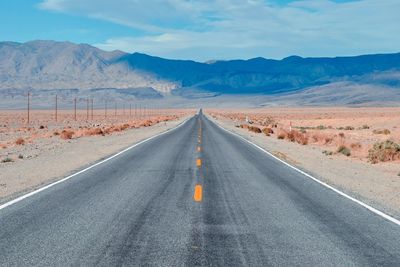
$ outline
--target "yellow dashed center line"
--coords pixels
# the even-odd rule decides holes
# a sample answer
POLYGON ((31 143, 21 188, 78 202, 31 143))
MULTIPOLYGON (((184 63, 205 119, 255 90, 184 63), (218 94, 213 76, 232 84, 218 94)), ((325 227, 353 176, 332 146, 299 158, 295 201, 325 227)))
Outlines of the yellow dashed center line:
POLYGON ((203 201, 202 200, 202 185, 198 184, 196 184, 195 187, 194 194, 193 199, 194 197, 194 201, 199 202, 203 201))
MULTIPOLYGON (((195 185, 193 198, 195 202, 201 202, 202 200, 203 188, 201 184, 200 183, 196 183, 195 185)), ((201 150, 202 133, 201 122, 199 119, 198 141, 197 148, 197 152, 201 152, 202 148, 201 150)), ((201 172, 202 160, 201 158, 197 158, 196 161, 196 165, 199 169, 199 176, 201 176, 201 172)))

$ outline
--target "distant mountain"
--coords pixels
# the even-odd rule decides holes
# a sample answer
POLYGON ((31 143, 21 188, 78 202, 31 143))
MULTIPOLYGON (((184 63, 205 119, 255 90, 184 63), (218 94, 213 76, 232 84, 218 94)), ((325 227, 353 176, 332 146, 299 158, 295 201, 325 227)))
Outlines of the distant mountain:
POLYGON ((247 60, 211 61, 204 63, 187 60, 170 60, 138 53, 130 54, 119 51, 107 52, 85 44, 75 44, 67 42, 41 41, 33 41, 25 43, 4 42, 0 43, 0 88, 4 91, 36 89, 41 90, 70 89, 94 92, 109 90, 126 94, 136 97, 148 98, 173 97, 196 99, 241 95, 279 96, 285 99, 292 95, 300 94, 307 97, 310 103, 315 103, 308 97, 317 96, 319 92, 327 96, 320 95, 314 100, 329 103, 329 95, 335 91, 335 97, 331 98, 331 103, 337 103, 341 93, 350 97, 345 103, 351 104, 353 100, 368 103, 369 96, 378 102, 382 94, 369 93, 372 87, 375 93, 380 88, 389 94, 381 101, 386 101, 387 97, 393 100, 400 95, 400 53, 330 58, 306 58, 291 56, 281 60, 255 58, 247 60), (366 94, 354 100, 356 96, 347 90, 357 90, 360 94, 364 85, 366 94))
POLYGON ((168 92, 172 89, 177 88, 175 84, 164 80, 156 79, 152 73, 148 73, 138 70, 134 70, 118 60, 127 54, 120 51, 106 52, 86 44, 75 44, 67 42, 41 41, 33 41, 22 44, 18 43, 6 42, 0 43, 0 89, 69 89, 73 88, 82 89, 105 88, 136 88, 151 87, 161 92, 168 92))

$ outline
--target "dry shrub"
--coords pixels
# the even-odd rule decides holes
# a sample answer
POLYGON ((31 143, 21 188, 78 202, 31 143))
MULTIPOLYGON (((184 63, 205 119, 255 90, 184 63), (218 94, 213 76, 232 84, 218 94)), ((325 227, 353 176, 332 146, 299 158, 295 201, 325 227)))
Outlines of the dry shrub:
POLYGON ((249 128, 249 125, 245 124, 241 124, 240 127, 240 128, 247 129, 249 128))
POLYGON ((260 128, 255 126, 250 126, 249 125, 248 130, 255 133, 261 133, 262 132, 260 128))
POLYGON ((126 123, 120 126, 121 131, 123 131, 129 128, 130 126, 130 125, 126 123))
POLYGON ((332 143, 334 138, 326 134, 316 133, 311 136, 311 139, 313 143, 320 143, 324 145, 327 145, 332 143))
POLYGON ((16 139, 15 142, 16 145, 24 145, 25 144, 25 140, 21 137, 20 137, 16 139))
POLYGON ((56 131, 52 133, 54 134, 52 135, 57 136, 61 134, 57 131, 56 131))
POLYGON ((330 144, 333 142, 333 138, 328 136, 327 135, 324 139, 324 143, 325 145, 330 144))
POLYGON ((376 134, 381 134, 388 135, 392 132, 389 131, 391 130, 385 129, 381 130, 373 130, 373 133, 376 134))
POLYGON ((375 143, 372 148, 368 151, 368 159, 369 159, 371 163, 376 163, 380 162, 393 161, 399 159, 400 159, 400 145, 390 140, 385 140, 387 141, 379 142, 375 143))
POLYGON ((351 150, 344 145, 340 145, 337 150, 337 153, 340 153, 346 156, 350 156, 351 154, 351 150))
POLYGON ((347 126, 343 129, 346 130, 353 130, 356 129, 352 126, 347 126))
POLYGON ((355 150, 356 149, 361 149, 362 147, 362 145, 361 144, 357 142, 358 143, 354 143, 350 144, 350 147, 355 150))
POLYGON ((261 131, 267 136, 269 136, 275 132, 270 128, 268 127, 265 128, 261 131))
POLYGON ((278 133, 277 136, 278 139, 286 139, 288 134, 286 131, 281 129, 278 133))
POLYGON ((307 145, 309 140, 308 135, 305 133, 299 133, 296 137, 296 142, 302 145, 307 145))
POLYGON ((68 139, 72 139, 72 138, 75 133, 74 131, 68 129, 64 129, 61 133, 60 135, 61 139, 67 140, 68 139))
POLYGON ((287 136, 287 139, 292 142, 296 142, 302 145, 307 145, 308 143, 308 139, 309 139, 307 134, 306 133, 302 133, 298 131, 294 130, 293 130, 289 132, 287 136))
POLYGON ((143 122, 138 126, 141 127, 148 127, 152 125, 153 124, 151 120, 147 120, 143 122))
POLYGON ((309 140, 309 138, 307 134, 294 130, 288 132, 281 130, 283 131, 279 132, 277 138, 280 139, 286 139, 291 142, 296 142, 303 145, 307 145, 309 140))
POLYGON ((100 135, 104 136, 104 133, 102 129, 97 127, 97 128, 88 129, 84 132, 84 136, 91 136, 100 135))

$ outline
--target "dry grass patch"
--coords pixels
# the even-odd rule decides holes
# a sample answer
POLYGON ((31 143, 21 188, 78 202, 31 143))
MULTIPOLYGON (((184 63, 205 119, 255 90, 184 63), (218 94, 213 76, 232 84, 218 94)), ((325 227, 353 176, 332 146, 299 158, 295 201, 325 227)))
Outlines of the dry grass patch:
POLYGON ((16 139, 15 142, 16 145, 24 145, 25 144, 25 140, 21 137, 20 137, 16 139))
POLYGON ((61 132, 60 137, 62 137, 60 138, 65 140, 69 139, 73 139, 72 138, 75 133, 73 130, 65 129, 61 132))
POLYGON ((378 134, 389 135, 391 133, 389 129, 377 130, 378 129, 374 130, 373 131, 374 134, 378 134))

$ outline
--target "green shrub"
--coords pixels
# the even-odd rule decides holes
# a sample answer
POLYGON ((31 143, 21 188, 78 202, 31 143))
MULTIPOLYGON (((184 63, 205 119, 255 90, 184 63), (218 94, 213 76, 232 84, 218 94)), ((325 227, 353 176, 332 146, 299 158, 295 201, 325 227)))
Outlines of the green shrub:
POLYGON ((14 160, 8 157, 4 158, 1 162, 3 163, 14 162, 14 160))
POLYGON ((350 149, 343 145, 342 145, 338 147, 337 152, 338 153, 340 153, 346 156, 350 156, 351 154, 351 153, 350 149))

